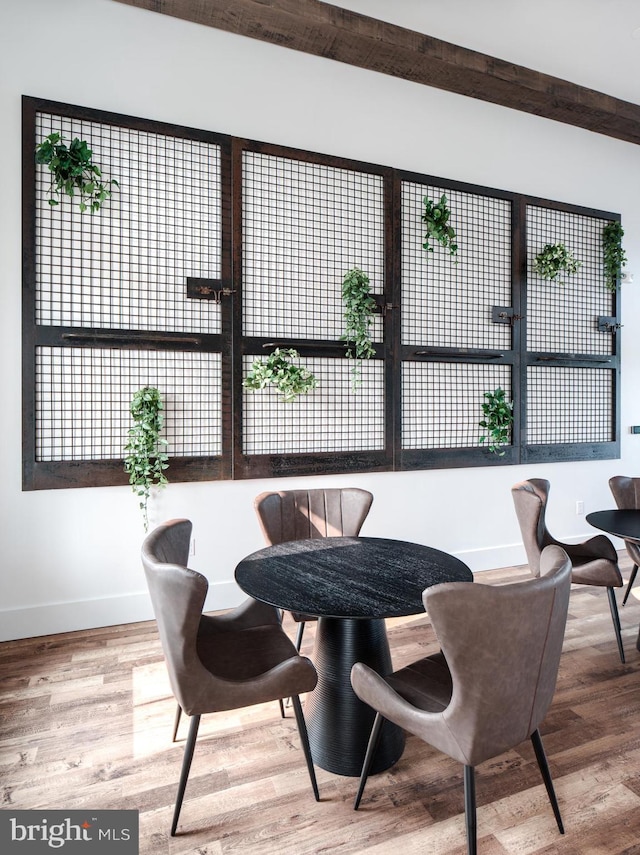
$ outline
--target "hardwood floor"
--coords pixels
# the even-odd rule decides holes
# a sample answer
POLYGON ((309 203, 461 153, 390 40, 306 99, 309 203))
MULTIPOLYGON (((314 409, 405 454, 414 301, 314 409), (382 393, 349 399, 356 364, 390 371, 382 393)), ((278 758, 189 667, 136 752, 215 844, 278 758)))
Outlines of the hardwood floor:
MULTIPOLYGON (((154 623, 142 623, 0 644, 0 785, 3 809, 103 809, 136 808, 140 811, 140 854, 179 855, 302 855, 322 853, 463 855, 466 851, 461 766, 413 737, 409 737, 404 755, 392 769, 369 779, 359 812, 351 810, 357 781, 317 769, 321 801, 314 802, 291 711, 283 721, 276 703, 203 718, 177 837, 168 836, 187 724, 182 722, 179 742, 170 743, 175 704, 169 688, 154 623)), ((635 646, 640 620, 640 582, 625 607, 620 609, 627 664, 620 664, 605 590, 574 585, 556 695, 542 731, 567 833, 559 836, 529 742, 479 767, 477 777, 479 850, 484 854, 640 855, 640 655, 635 646)), ((438 648, 427 616, 388 621, 394 668, 438 648)), ((497 584, 529 577, 522 566, 478 574, 478 581, 497 584)), ((312 653, 314 625, 309 623, 302 652, 312 653)), ((626 580, 631 565, 621 552, 621 567, 626 580)))

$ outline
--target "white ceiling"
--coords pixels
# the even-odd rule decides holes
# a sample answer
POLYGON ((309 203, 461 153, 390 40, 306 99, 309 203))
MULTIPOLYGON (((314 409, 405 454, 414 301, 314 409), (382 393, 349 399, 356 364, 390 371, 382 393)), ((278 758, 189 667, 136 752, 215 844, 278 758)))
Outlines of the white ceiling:
POLYGON ((523 66, 635 103, 640 105, 640 0, 332 0, 334 5, 398 25, 523 66))

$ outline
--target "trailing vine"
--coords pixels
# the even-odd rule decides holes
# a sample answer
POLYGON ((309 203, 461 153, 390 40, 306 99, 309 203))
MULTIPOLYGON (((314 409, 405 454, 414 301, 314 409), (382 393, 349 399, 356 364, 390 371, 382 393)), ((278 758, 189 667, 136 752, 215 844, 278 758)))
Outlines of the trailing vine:
POLYGON ((622 245, 622 239, 624 232, 620 222, 613 221, 604 226, 602 233, 602 239, 603 257, 605 273, 605 283, 608 290, 615 292, 616 290, 622 267, 627 263, 626 255, 622 245))
POLYGON ((484 417, 478 424, 485 432, 479 439, 480 443, 489 442, 489 451, 499 456, 504 456, 505 452, 500 450, 501 446, 510 445, 513 420, 513 402, 506 400, 504 389, 498 387, 492 392, 485 392, 483 397, 487 400, 480 406, 484 417))
POLYGON ((46 165, 52 174, 48 202, 49 206, 58 206, 60 195, 65 194, 73 198, 78 190, 80 197, 79 209, 82 213, 89 208, 92 212, 99 210, 103 202, 111 196, 112 187, 119 187, 117 179, 103 180, 100 168, 92 162, 92 151, 84 140, 74 138, 68 147, 60 133, 52 133, 36 146, 35 163, 46 165))
POLYGON ((168 467, 168 457, 164 450, 168 442, 160 436, 163 423, 163 405, 160 393, 157 388, 147 386, 134 393, 130 405, 130 412, 135 424, 128 432, 128 440, 125 446, 124 468, 129 475, 129 481, 135 494, 140 497, 139 506, 143 513, 145 532, 148 528, 148 503, 152 486, 164 487, 168 482, 164 472, 168 467))
POLYGON ((436 241, 449 251, 451 256, 456 257, 458 249, 455 231, 449 223, 450 217, 450 211, 447 205, 447 196, 443 193, 438 203, 434 203, 427 196, 423 197, 424 210, 422 216, 422 220, 426 227, 422 245, 425 250, 433 253, 434 249, 431 243, 432 239, 436 241))
POLYGON ((561 272, 565 272, 569 274, 575 274, 581 265, 581 263, 563 243, 557 243, 555 244, 546 244, 536 257, 533 266, 533 271, 541 277, 550 280, 555 280, 561 272))
POLYGON ((344 305, 344 314, 345 332, 340 339, 347 342, 346 357, 355 360, 351 370, 352 378, 351 386, 352 391, 356 391, 361 381, 361 368, 362 360, 371 358, 375 353, 375 349, 372 343, 369 330, 376 305, 375 299, 370 295, 370 281, 368 275, 355 266, 344 275, 342 285, 342 297, 344 305))
POLYGON ((273 385, 281 395, 281 400, 286 403, 290 403, 301 394, 306 394, 317 386, 317 379, 310 371, 293 363, 292 360, 299 358, 298 350, 276 348, 266 359, 258 358, 254 359, 251 368, 243 382, 243 386, 251 391, 262 389, 269 385, 273 385))

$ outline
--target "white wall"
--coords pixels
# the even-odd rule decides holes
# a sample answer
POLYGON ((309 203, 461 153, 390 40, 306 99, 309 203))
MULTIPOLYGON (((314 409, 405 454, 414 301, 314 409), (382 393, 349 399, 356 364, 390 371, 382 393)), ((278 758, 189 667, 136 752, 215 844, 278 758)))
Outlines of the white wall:
MULTIPOLYGON (((410 539, 454 552, 476 570, 525 561, 509 487, 524 477, 547 477, 553 482, 549 520, 555 536, 572 540, 593 533, 583 517, 575 515, 575 500, 583 500, 586 511, 613 506, 606 480, 613 474, 640 474, 640 436, 629 435, 629 426, 640 422, 636 377, 640 363, 640 148, 585 131, 488 104, 129 7, 110 0, 7 0, 0 4, 0 109, 3 149, 0 164, 0 395, 3 415, 0 467, 1 572, 0 577, 0 640, 145 619, 152 616, 138 554, 143 532, 137 501, 128 487, 21 492, 21 169, 21 94, 29 95, 289 145, 622 213, 629 270, 636 272, 636 285, 623 285, 622 459, 613 461, 323 477, 313 478, 313 486, 350 484, 371 489, 376 499, 362 533, 410 539)), ((232 579, 237 560, 263 544, 252 509, 253 496, 265 489, 308 485, 309 478, 171 485, 152 503, 152 524, 177 515, 194 520, 196 545, 192 566, 208 575, 211 585, 208 608, 228 607, 243 598, 232 579)))

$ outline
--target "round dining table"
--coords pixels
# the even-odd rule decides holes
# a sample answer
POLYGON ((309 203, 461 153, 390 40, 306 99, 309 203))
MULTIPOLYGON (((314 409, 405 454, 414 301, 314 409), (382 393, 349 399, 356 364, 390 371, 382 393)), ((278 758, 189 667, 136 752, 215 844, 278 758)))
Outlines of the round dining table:
MULTIPOLYGON (((356 696, 351 686, 350 671, 356 661, 364 662, 384 676, 393 670, 384 619, 423 613, 422 591, 437 583, 473 581, 473 573, 462 561, 447 553, 425 545, 390 539, 366 537, 330 537, 290 541, 261 549, 243 559, 235 569, 235 578, 240 588, 254 598, 284 610, 309 614, 318 618, 313 659, 318 675, 318 685, 305 701, 305 715, 314 763, 336 774, 355 776, 360 774, 375 712, 356 696)), ((383 771, 396 763, 404 749, 404 735, 401 729, 389 722, 385 723, 371 773, 383 771)))
MULTIPOLYGON (((640 544, 640 509, 608 509, 589 513, 586 517, 587 523, 611 535, 640 544)), ((636 649, 640 650, 640 627, 636 643, 636 649)))

